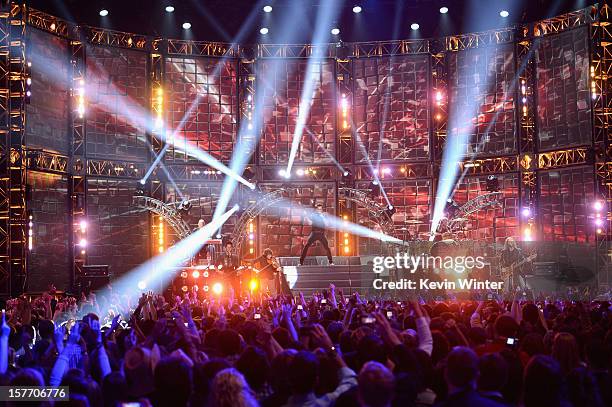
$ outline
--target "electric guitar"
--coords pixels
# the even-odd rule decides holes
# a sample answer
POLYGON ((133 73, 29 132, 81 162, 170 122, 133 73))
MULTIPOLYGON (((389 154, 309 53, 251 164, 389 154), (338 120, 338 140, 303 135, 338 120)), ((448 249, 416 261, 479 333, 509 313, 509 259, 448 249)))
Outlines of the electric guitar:
POLYGON ((523 266, 524 264, 532 262, 537 256, 537 252, 519 261, 514 263, 511 265, 507 267, 502 267, 501 272, 501 276, 504 280, 511 276, 515 270, 523 266))

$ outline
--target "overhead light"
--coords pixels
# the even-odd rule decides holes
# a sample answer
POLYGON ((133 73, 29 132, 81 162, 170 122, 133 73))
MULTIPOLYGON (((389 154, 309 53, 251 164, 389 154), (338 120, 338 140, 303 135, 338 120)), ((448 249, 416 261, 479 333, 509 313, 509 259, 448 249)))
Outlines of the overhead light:
POLYGON ((269 30, 267 27, 262 27, 259 32, 260 32, 260 34, 264 35, 268 34, 269 30))
POLYGON ((355 13, 360 13, 362 11, 362 7, 358 5, 357 5, 353 7, 352 11, 355 13))
POLYGON ((102 9, 99 13, 100 16, 104 17, 108 15, 109 13, 109 11, 105 9, 102 9))
POLYGON ((445 14, 448 13, 449 10, 448 7, 444 6, 440 8, 439 11, 441 14, 445 14))
POLYGON ((183 22, 182 28, 186 30, 189 30, 191 27, 191 23, 187 22, 185 22, 184 24, 183 22))
POLYGON ((418 23, 412 23, 410 27, 411 27, 412 30, 418 30, 420 27, 418 23))
POLYGON ((334 35, 338 35, 340 32, 339 28, 334 28, 331 30, 331 34, 334 35))
POLYGON ((499 14, 500 14, 501 17, 505 18, 509 16, 509 12, 506 10, 501 10, 499 14))
POLYGON ((175 11, 175 9, 172 5, 168 5, 167 7, 166 5, 165 11, 169 13, 171 13, 175 11))
POLYGON ((268 5, 267 5, 263 7, 263 11, 267 13, 273 12, 272 11, 272 6, 268 5))

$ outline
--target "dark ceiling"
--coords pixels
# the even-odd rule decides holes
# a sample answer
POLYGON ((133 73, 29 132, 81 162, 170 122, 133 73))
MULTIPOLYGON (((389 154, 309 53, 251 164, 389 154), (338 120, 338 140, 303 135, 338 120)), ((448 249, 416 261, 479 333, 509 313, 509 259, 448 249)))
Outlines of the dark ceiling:
MULTIPOLYGON (((340 0, 161 0, 28 0, 30 6, 70 21, 148 35, 203 40, 233 42, 242 30, 238 43, 266 42, 285 43, 311 43, 317 14, 327 2, 340 0), (259 29, 264 26, 269 28, 269 33, 266 37, 259 34, 259 29), (273 11, 267 14, 262 11, 263 5, 273 5, 273 11), (181 29, 182 23, 189 21, 193 27, 188 31, 181 29), (167 5, 175 6, 175 10, 172 14, 164 11, 167 5), (107 8, 109 15, 101 18, 99 11, 107 8)), ((343 6, 334 24, 341 30, 340 35, 329 40, 366 41, 441 36, 463 32, 473 32, 528 22, 557 15, 595 3, 589 0, 349 0, 342 2, 343 6), (363 11, 357 15, 351 11, 354 5, 360 5, 363 11), (449 8, 448 14, 443 15, 438 11, 443 5, 449 8), (499 15, 501 10, 507 10, 510 14, 506 19, 499 15), (411 23, 419 23, 419 31, 410 30, 411 23)))

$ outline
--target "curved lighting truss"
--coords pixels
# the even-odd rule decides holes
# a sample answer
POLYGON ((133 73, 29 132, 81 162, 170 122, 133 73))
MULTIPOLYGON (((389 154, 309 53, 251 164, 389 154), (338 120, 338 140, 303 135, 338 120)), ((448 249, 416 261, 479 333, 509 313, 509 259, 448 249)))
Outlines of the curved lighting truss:
POLYGON ((469 216, 487 207, 498 205, 500 200, 503 196, 503 192, 493 192, 478 196, 470 200, 458 209, 453 218, 448 220, 447 224, 449 231, 456 231, 462 229, 463 224, 466 222, 469 216))
MULTIPOLYGON (((391 235, 393 231, 393 221, 386 213, 386 207, 378 203, 368 196, 368 191, 364 191, 350 188, 338 188, 339 198, 343 198, 367 209, 369 215, 369 219, 378 225, 384 234, 391 235)), ((242 242, 242 237, 245 233, 248 223, 258 216, 265 210, 274 204, 284 199, 283 194, 289 191, 292 188, 282 188, 268 193, 245 209, 235 226, 232 235, 232 243, 240 253, 242 242)))
POLYGON ((134 196, 133 201, 134 205, 152 212, 162 217, 172 228, 180 239, 184 239, 191 233, 191 229, 185 220, 181 216, 175 204, 166 204, 159 200, 145 196, 134 196))

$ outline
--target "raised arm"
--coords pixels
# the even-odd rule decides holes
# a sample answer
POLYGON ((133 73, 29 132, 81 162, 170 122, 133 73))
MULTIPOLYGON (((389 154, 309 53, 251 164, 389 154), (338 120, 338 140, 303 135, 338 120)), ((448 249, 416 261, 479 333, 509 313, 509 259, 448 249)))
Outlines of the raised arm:
POLYGON ((4 309, 2 312, 2 323, 0 327, 0 374, 4 374, 7 372, 8 368, 9 347, 8 344, 10 332, 10 328, 6 321, 6 312, 4 309))

